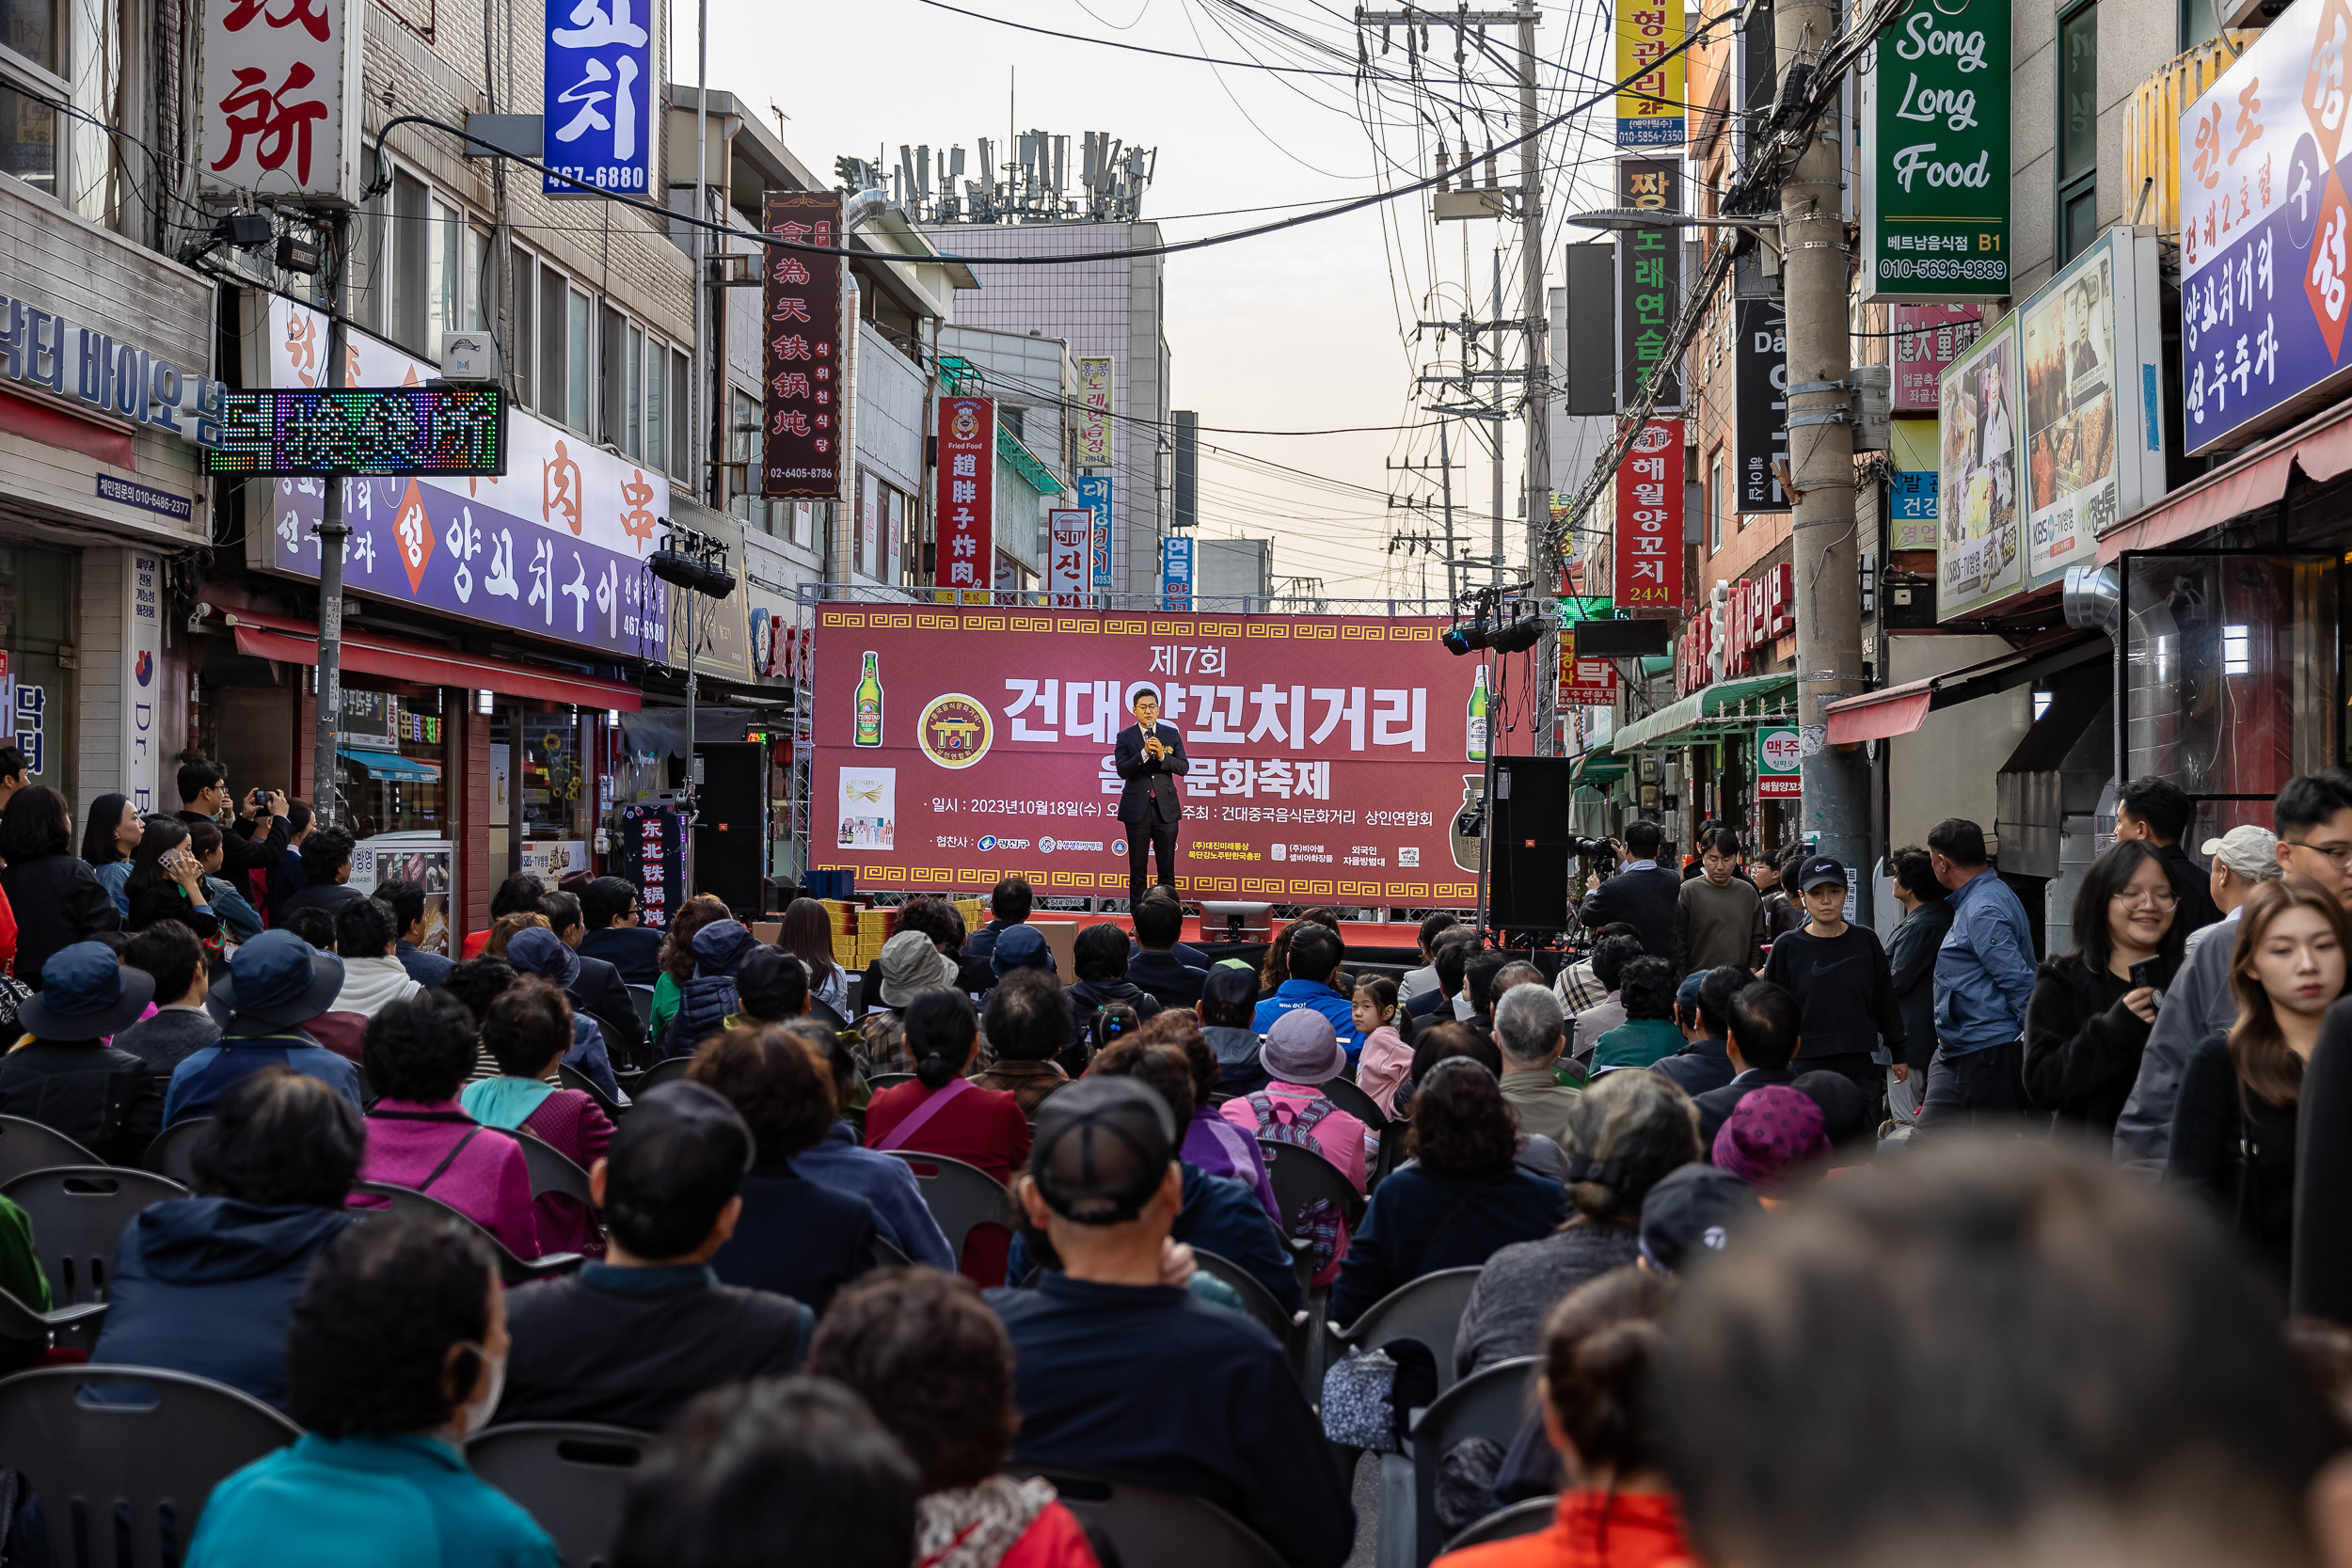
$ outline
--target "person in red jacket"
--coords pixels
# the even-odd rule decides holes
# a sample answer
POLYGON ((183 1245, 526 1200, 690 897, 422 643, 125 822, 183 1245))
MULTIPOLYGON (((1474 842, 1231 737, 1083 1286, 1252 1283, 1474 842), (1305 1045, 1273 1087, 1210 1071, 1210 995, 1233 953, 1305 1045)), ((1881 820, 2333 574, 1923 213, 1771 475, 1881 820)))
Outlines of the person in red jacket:
POLYGON ((1013 1354, 1006 1328, 968 1280, 930 1270, 873 1274, 839 1291, 813 1337, 806 1371, 835 1380, 862 1396, 918 1467, 923 1492, 917 1510, 915 1568, 1101 1568, 1083 1528, 1043 1479, 1022 1480, 1001 1474, 1019 1418, 1012 1400, 1013 1354))

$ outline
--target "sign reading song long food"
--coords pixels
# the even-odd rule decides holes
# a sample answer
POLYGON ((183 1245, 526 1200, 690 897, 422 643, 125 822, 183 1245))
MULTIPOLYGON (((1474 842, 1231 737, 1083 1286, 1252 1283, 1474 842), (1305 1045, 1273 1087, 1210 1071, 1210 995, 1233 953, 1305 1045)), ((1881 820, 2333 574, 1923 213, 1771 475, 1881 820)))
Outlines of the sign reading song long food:
POLYGON ((1407 906, 1466 906, 1475 900, 1478 840, 1454 837, 1454 818, 1483 780, 1482 765, 1468 760, 1468 716, 1480 662, 1450 655, 1438 640, 1441 619, 1078 614, 972 608, 821 607, 816 619, 812 864, 852 869, 862 889, 981 889, 1018 872, 1044 894, 1124 895, 1129 869, 1113 748, 1137 689, 1158 689, 1163 721, 1182 731, 1192 769, 1184 781, 1178 887, 1189 896, 1407 906))

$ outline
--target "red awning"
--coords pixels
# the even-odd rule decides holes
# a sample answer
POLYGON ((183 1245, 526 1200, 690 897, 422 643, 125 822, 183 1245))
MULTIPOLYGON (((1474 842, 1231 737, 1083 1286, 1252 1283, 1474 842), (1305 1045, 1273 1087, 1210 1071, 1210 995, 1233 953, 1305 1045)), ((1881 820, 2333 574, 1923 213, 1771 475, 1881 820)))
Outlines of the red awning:
POLYGON ((2326 483, 2352 470, 2352 403, 2338 405, 2240 454, 2133 517, 2099 542, 2099 562, 2109 563, 2125 551, 2156 549, 2191 537, 2257 509, 2277 504, 2286 495, 2295 469, 2314 483, 2326 483))
MULTIPOLYGON (((636 688, 613 682, 474 658, 438 647, 345 628, 342 643, 343 669, 412 683, 488 689, 502 695, 634 712, 642 708, 642 695, 636 688)), ((241 653, 272 660, 316 665, 319 633, 314 624, 244 609, 224 613, 241 653)))
POLYGON ((1917 729, 1929 713, 1933 696, 1927 679, 1824 705, 1829 744, 1846 745, 1906 735, 1917 729))

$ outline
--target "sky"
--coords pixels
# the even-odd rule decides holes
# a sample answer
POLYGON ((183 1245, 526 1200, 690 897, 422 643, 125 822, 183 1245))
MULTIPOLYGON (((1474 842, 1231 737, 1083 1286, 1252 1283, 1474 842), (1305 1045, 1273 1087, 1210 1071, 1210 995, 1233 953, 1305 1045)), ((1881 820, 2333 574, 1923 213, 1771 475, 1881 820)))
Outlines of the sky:
MULTIPOLYGON (((824 174, 845 153, 893 165, 900 143, 947 147, 1034 129, 1070 135, 1073 173, 1084 131, 1102 131, 1159 153, 1142 212, 1172 241, 1219 233, 1422 179, 1436 169, 1433 124, 1454 145, 1457 103, 1484 108, 1497 142, 1517 135, 1502 54, 1470 57, 1470 91, 1456 84, 1450 34, 1432 30, 1436 71, 1419 92, 1398 81, 1377 96, 1350 80, 1205 65, 1200 55, 1346 71, 1358 46, 1352 3, 1304 0, 953 0, 967 9, 1079 37, 1054 39, 914 1, 710 0, 712 86, 787 118, 769 122, 804 164, 824 174), (1345 51, 1339 60, 1278 37, 1271 21, 1345 51), (1107 40, 1192 55, 1179 61, 1106 47, 1107 40)), ((1505 310, 1520 310, 1516 223, 1432 223, 1426 195, 1409 195, 1375 209, 1168 259, 1166 325, 1175 406, 1200 413, 1202 535, 1272 538, 1275 578, 1315 578, 1333 599, 1445 594, 1443 568, 1425 555, 1390 553, 1393 532, 1442 533, 1435 430, 1419 405, 1415 375, 1458 365, 1459 338, 1415 332, 1413 322, 1490 310, 1494 246, 1504 242, 1505 310), (1342 436, 1212 435, 1209 431, 1290 432, 1380 427, 1342 436), (1391 510, 1389 497, 1429 499, 1427 511, 1391 510), (1464 297, 1465 245, 1476 297, 1464 297), (1419 474, 1387 467, 1406 461, 1433 466, 1419 474)), ((1605 44, 1599 0, 1548 5, 1537 33, 1544 113, 1555 114, 1590 92, 1605 44)), ((1583 134, 1567 127, 1546 140, 1549 271, 1557 279, 1562 212, 1601 204, 1607 121, 1583 134)), ((1452 445, 1457 530, 1476 536, 1462 554, 1488 553, 1492 478, 1483 434, 1456 421, 1452 445)), ((1506 538, 1521 553, 1519 440, 1514 424, 1505 444, 1506 538)), ((1401 28, 1383 55, 1378 29, 1366 30, 1375 69, 1409 77, 1401 28)), ((680 77, 691 80, 693 8, 675 7, 680 77)), ((1502 154, 1502 181, 1517 180, 1517 152, 1502 154)), ((1479 151, 1487 134, 1466 117, 1479 151)))

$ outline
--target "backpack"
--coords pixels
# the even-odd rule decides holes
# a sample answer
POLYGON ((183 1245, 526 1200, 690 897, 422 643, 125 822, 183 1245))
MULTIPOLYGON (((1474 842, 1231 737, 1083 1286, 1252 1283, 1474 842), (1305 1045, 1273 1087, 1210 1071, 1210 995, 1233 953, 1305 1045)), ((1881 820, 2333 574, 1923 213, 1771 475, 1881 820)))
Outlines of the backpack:
MULTIPOLYGON (((1297 1148, 1327 1158, 1319 1142, 1312 1135, 1314 1128, 1337 1108, 1326 1099, 1312 1101, 1302 1109, 1276 1099, 1262 1090, 1245 1097, 1256 1118, 1258 1139, 1297 1148)), ((1318 1275, 1331 1265, 1340 1244, 1343 1216, 1339 1209, 1327 1199, 1311 1199, 1297 1214, 1292 1235, 1311 1244, 1312 1273, 1318 1275)))

